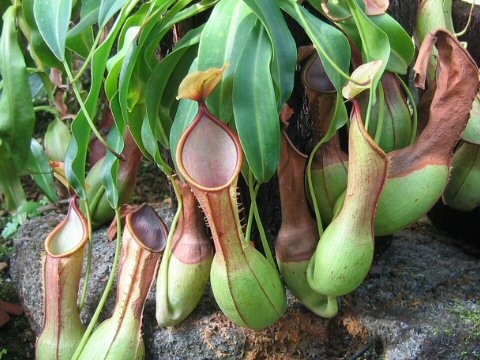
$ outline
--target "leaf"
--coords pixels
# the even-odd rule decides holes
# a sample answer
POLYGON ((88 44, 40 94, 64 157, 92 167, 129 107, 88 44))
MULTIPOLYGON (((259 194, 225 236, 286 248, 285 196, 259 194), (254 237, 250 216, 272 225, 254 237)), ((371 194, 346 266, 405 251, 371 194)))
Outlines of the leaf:
POLYGON ((284 11, 285 11, 299 23, 305 31, 315 46, 318 52, 323 65, 328 76, 339 93, 347 81, 337 70, 341 70, 343 73, 348 74, 350 65, 351 53, 350 45, 344 34, 339 30, 315 17, 307 10, 300 6, 294 7, 289 0, 281 0, 280 5, 284 11))
POLYGON ((81 9, 80 14, 80 19, 76 25, 68 32, 68 37, 74 37, 82 32, 89 27, 97 22, 98 18, 98 13, 99 15, 101 0, 83 0, 81 9))
POLYGON ((267 182, 276 172, 280 157, 280 125, 275 98, 275 91, 270 69, 270 64, 273 54, 272 46, 267 34, 261 23, 257 22, 244 48, 235 72, 233 90, 233 104, 235 123, 248 163, 256 179, 260 182, 267 182))
MULTIPOLYGON (((84 113, 80 112, 72 124, 72 140, 70 143, 65 160, 65 169, 68 180, 71 185, 82 199, 86 199, 85 182, 85 175, 86 157, 90 135, 90 130, 84 113)), ((130 2, 128 7, 126 7, 122 10, 115 23, 111 29, 108 36, 100 46, 95 51, 92 60, 91 71, 91 87, 85 103, 86 110, 91 118, 95 116, 107 61, 112 48, 123 23, 124 23, 130 13, 135 7, 138 0, 130 2)))
MULTIPOLYGON (((170 142, 172 158, 176 168, 176 154, 178 143, 180 139, 185 131, 194 121, 199 110, 198 104, 194 101, 187 99, 182 99, 179 103, 178 109, 173 123, 171 128, 170 135, 170 142)), ((198 61, 199 60, 195 59, 190 67, 189 74, 198 70, 198 61)))
POLYGON ((388 14, 370 17, 370 19, 380 30, 384 31, 388 38, 390 45, 390 53, 387 65, 385 70, 388 71, 403 75, 407 73, 408 69, 414 58, 415 54, 415 48, 413 40, 400 24, 388 14))
POLYGON ((31 153, 27 163, 27 171, 31 174, 34 181, 42 190, 51 202, 55 203, 59 200, 54 183, 54 178, 51 167, 50 167, 48 158, 42 146, 37 140, 31 138, 31 145, 30 147, 31 153))
POLYGON ((0 139, 3 143, 4 150, 10 153, 13 161, 13 169, 9 169, 10 172, 19 173, 23 168, 28 158, 30 151, 30 140, 32 136, 35 122, 31 93, 25 61, 20 47, 17 41, 18 35, 15 24, 15 9, 13 6, 8 9, 4 15, 4 24, 0 40, 0 73, 3 79, 3 89, 0 101, 0 139))
POLYGON ((294 76, 296 68, 296 45, 292 35, 283 17, 283 15, 277 3, 272 1, 243 0, 261 21, 269 36, 273 49, 272 76, 275 84, 278 102, 278 109, 281 111, 285 102, 290 96, 293 89, 294 80, 294 76))
POLYGON ((22 3, 23 16, 26 24, 30 31, 24 33, 27 38, 32 56, 39 67, 43 68, 45 64, 49 67, 53 67, 57 68, 61 67, 61 63, 59 61, 50 49, 43 39, 35 21, 33 8, 35 0, 23 0, 22 3))
POLYGON ((154 132, 158 140, 165 148, 169 148, 169 137, 170 131, 173 121, 173 115, 177 108, 178 102, 175 95, 181 81, 186 75, 197 53, 199 39, 203 27, 189 31, 176 46, 173 52, 166 57, 153 69, 152 73, 147 82, 145 91, 147 116, 150 124, 150 129, 155 128, 154 132))
POLYGON ((256 21, 256 17, 246 5, 241 1, 222 0, 214 8, 205 26, 201 36, 198 54, 198 70, 206 70, 210 68, 219 68, 228 63, 230 66, 224 74, 223 80, 217 88, 207 100, 207 104, 210 111, 219 119, 226 123, 231 123, 233 119, 233 111, 232 98, 233 80, 235 69, 250 33, 256 21))
POLYGON ((38 28, 43 38, 56 57, 61 61, 65 61, 65 47, 67 34, 72 10, 72 0, 44 0, 40 1, 36 0, 33 6, 35 20, 38 28))
MULTIPOLYGON (((15 170, 15 166, 12 157, 5 144, 0 140, 0 191, 3 195, 5 200, 7 209, 11 211, 15 211, 19 207, 27 200, 18 174, 15 170)), ((27 217, 22 217, 21 220, 25 221, 27 217)))
MULTIPOLYGON (((371 62, 376 60, 380 60, 383 62, 382 67, 379 73, 381 75, 385 69, 390 55, 390 45, 388 37, 385 33, 376 26, 357 4, 356 0, 345 0, 352 14, 358 29, 362 43, 361 51, 362 51, 363 62, 371 62)), ((380 75, 372 85, 372 91, 376 91, 376 87, 380 79, 380 75)))
MULTIPOLYGON (((106 197, 111 207, 115 209, 119 206, 118 171, 120 160, 115 157, 111 152, 107 152, 103 163, 101 177, 105 192, 106 197)), ((122 118, 120 122, 118 116, 121 116, 121 110, 118 103, 118 93, 112 100, 110 104, 112 112, 116 120, 116 125, 110 131, 108 139, 109 144, 117 153, 121 153, 124 146, 123 135, 125 131, 125 122, 122 118)))
POLYGON ((128 1, 126 0, 102 0, 101 3, 98 16, 98 22, 100 27, 103 28, 108 22, 115 14, 115 13, 121 9, 123 5, 128 1))

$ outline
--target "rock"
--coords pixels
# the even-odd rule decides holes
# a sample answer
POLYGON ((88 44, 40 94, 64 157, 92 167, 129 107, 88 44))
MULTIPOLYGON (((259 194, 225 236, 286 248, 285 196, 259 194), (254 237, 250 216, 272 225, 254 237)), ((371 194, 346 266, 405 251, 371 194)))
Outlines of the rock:
MULTIPOLYGON (((240 328, 228 320, 219 310, 210 291, 203 298, 198 308, 184 323, 172 328, 159 328, 155 323, 154 292, 150 294, 146 305, 143 331, 147 349, 147 359, 254 359, 258 358, 301 359, 359 358, 366 359, 429 359, 433 358, 452 359, 472 359, 480 357, 480 308, 478 292, 480 285, 480 261, 449 243, 447 238, 426 222, 395 235, 389 248, 376 260, 366 281, 356 292, 341 299, 341 310, 338 316, 330 320, 321 319, 310 313, 290 296, 287 314, 275 325, 261 332, 240 328)), ((43 242, 47 235, 62 218, 60 214, 51 214, 41 218, 32 219, 21 228, 15 240, 15 251, 11 266, 11 273, 34 329, 38 334, 42 325, 42 300, 40 255, 43 250, 43 242)), ((103 229, 95 232, 93 252, 94 256, 91 283, 88 300, 82 314, 83 322, 90 317, 106 283, 113 256, 115 244, 106 242, 103 229)), ((103 316, 107 317, 113 307, 114 290, 103 316)), ((171 220, 172 210, 162 209, 161 216, 171 220)))

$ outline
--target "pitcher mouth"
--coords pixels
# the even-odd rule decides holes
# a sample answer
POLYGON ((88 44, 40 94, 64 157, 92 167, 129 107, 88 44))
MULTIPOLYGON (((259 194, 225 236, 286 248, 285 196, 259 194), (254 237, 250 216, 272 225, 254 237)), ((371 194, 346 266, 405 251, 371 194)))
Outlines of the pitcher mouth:
POLYGON ((168 235, 168 231, 164 223, 152 207, 146 204, 142 204, 142 205, 126 216, 126 223, 128 230, 138 243, 144 248, 149 251, 157 253, 164 251, 166 244, 168 235))
POLYGON ((214 192, 222 190, 228 187, 236 181, 241 169, 243 158, 242 148, 237 135, 227 126, 210 113, 205 104, 201 101, 199 111, 197 117, 180 139, 176 155, 176 161, 180 173, 185 179, 190 184, 197 189, 210 192, 214 192), (203 129, 197 126, 202 126, 201 121, 211 121, 211 123, 206 122, 203 129), (213 132, 217 132, 213 137, 209 135, 213 132), (198 146, 205 145, 203 149, 198 146), (199 133, 195 134, 196 129, 199 133), (193 148, 188 149, 189 145, 193 148))
POLYGON ((69 256, 85 245, 89 238, 88 223, 87 219, 81 211, 79 205, 79 198, 75 195, 70 202, 69 209, 66 217, 50 234, 45 241, 45 248, 49 256, 56 258, 61 258, 69 256), (67 233, 74 231, 73 235, 65 237, 65 241, 61 234, 64 229, 67 233), (77 231, 81 231, 81 234, 77 236, 77 231), (66 245, 61 243, 66 241, 66 245), (69 220, 74 221, 71 224, 69 220))

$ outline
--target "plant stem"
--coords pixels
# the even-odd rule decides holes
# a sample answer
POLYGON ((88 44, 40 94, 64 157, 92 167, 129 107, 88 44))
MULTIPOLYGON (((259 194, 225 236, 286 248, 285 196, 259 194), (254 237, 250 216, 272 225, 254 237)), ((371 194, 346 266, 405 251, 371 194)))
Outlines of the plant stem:
POLYGON ((34 108, 34 112, 40 112, 38 111, 48 112, 54 115, 59 116, 60 114, 58 110, 55 107, 47 105, 42 105, 40 106, 35 106, 34 108))
POLYGON ((124 160, 124 156, 123 156, 112 149, 111 147, 105 140, 96 128, 85 106, 84 102, 81 97, 80 93, 74 81, 72 73, 66 61, 64 61, 63 64, 68 77, 73 89, 74 93, 84 115, 90 127, 95 135, 98 139, 106 148, 109 151, 116 157, 121 160, 124 160))
POLYGON ((323 227, 322 220, 320 212, 316 198, 315 192, 313 187, 313 183, 311 173, 311 169, 314 157, 316 153, 320 147, 325 141, 325 137, 317 143, 313 149, 309 157, 307 162, 306 171, 308 190, 312 199, 312 202, 316 219, 318 232, 320 239, 324 231, 323 227))
POLYGON ((96 324, 105 304, 107 300, 115 279, 118 267, 122 245, 122 234, 121 217, 120 213, 119 208, 116 208, 115 211, 117 223, 117 241, 114 259, 112 267, 108 281, 98 305, 82 338, 80 343, 77 348, 71 360, 77 360, 86 344, 96 324))
POLYGON ((457 33, 455 33, 455 36, 458 37, 463 36, 467 31, 470 26, 472 19, 473 12, 475 3, 476 3, 476 0, 472 0, 472 3, 470 9, 468 20, 466 25, 464 28, 464 29, 457 33))
POLYGON ((410 144, 414 143, 416 139, 418 123, 418 116, 417 109, 415 101, 415 99, 409 88, 406 84, 401 77, 397 77, 399 80, 410 101, 413 110, 412 119, 412 132, 410 140, 410 144))
MULTIPOLYGON (((251 201, 251 206, 249 216, 249 221, 252 212, 255 217, 255 222, 256 222, 263 248, 267 259, 274 268, 276 268, 276 263, 273 257, 267 237, 261 219, 256 202, 256 199, 260 185, 260 183, 254 184, 253 174, 249 169, 248 177, 249 177, 248 182, 249 190, 251 201)), ((248 234, 250 235, 251 231, 251 225, 248 234)), ((250 237, 249 235, 247 245, 249 242, 250 237)))
POLYGON ((88 291, 88 287, 91 273, 91 269, 93 250, 93 237, 91 221, 91 213, 89 207, 88 201, 86 198, 85 203, 85 212, 87 217, 88 225, 88 231, 89 241, 87 257, 87 262, 85 275, 81 298, 79 306, 80 311, 81 311, 85 303, 87 297, 88 291))

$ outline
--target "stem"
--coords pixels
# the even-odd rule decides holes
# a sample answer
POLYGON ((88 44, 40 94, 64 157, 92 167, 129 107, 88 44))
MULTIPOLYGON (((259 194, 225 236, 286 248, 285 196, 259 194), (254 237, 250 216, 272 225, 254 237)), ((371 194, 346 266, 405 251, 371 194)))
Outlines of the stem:
POLYGON ((472 3, 470 9, 468 20, 466 25, 464 28, 464 29, 457 33, 455 33, 455 36, 458 37, 463 36, 467 31, 471 23, 473 14, 474 6, 476 2, 476 0, 472 0, 472 3))
POLYGON ((255 189, 253 187, 253 181, 254 183, 253 175, 250 169, 248 169, 248 177, 247 182, 248 180, 249 194, 251 199, 251 203, 249 211, 245 236, 245 241, 248 245, 250 241, 250 240, 253 223, 253 218, 254 214, 253 207, 253 202, 256 197, 255 189))
POLYGON ((418 116, 417 109, 414 97, 410 90, 401 77, 397 77, 399 80, 411 103, 413 109, 412 120, 412 132, 410 141, 410 145, 414 143, 416 139, 418 123, 418 116))
POLYGON ((369 122, 371 113, 371 109, 373 105, 375 96, 374 91, 375 93, 375 89, 372 86, 369 91, 369 100, 367 108, 366 116, 365 121, 365 127, 367 130, 368 131, 369 126, 369 122))
MULTIPOLYGON (((250 219, 250 214, 253 213, 255 217, 255 221, 260 235, 262 246, 264 250, 267 259, 272 266, 276 269, 276 263, 273 257, 267 237, 261 219, 256 202, 256 198, 261 183, 254 185, 253 173, 249 169, 249 179, 248 183, 251 200, 251 206, 249 216, 250 219)), ((247 243, 248 245, 249 239, 247 243)))
POLYGON ((84 63, 81 68, 71 82, 73 83, 79 80, 80 78, 88 67, 93 57, 93 55, 97 48, 97 46, 103 34, 104 29, 102 27, 98 32, 91 49, 84 63))
POLYGON ((379 101, 379 107, 377 124, 376 128, 375 137, 374 139, 375 143, 379 145, 382 133, 384 122, 385 114, 384 109, 385 111, 385 100, 384 91, 382 83, 380 83, 378 87, 380 100, 379 101))
POLYGON ((88 112, 82 99, 79 91, 74 81, 73 76, 69 67, 65 60, 63 64, 68 77, 71 84, 77 101, 78 101, 82 111, 90 127, 95 135, 98 139, 106 148, 109 151, 116 157, 121 160, 124 160, 124 156, 118 153, 114 150, 111 147, 105 140, 96 128, 88 112))
MULTIPOLYGON (((181 195, 181 191, 172 176, 169 176, 170 181, 174 189, 175 194, 177 198, 177 202, 178 204, 177 209, 172 222, 168 235, 165 249, 164 254, 162 258, 162 262, 166 261, 169 263, 172 253, 172 240, 181 215, 183 211, 183 200, 181 195)), ((168 269, 168 265, 163 268, 166 272, 168 269)), ((167 278, 166 274, 164 278, 168 280, 168 276, 167 278)))
POLYGON ((85 211, 88 223, 88 230, 89 242, 87 258, 87 262, 85 275, 81 298, 79 306, 80 311, 81 311, 85 303, 87 297, 89 281, 90 280, 93 249, 93 238, 91 222, 91 213, 89 207, 88 201, 86 198, 85 203, 85 211))
POLYGON ((116 208, 115 211, 117 223, 117 241, 114 259, 112 267, 108 281, 98 305, 82 338, 80 343, 77 348, 71 360, 77 360, 86 344, 96 324, 106 302, 108 298, 111 289, 115 280, 119 262, 122 245, 122 236, 121 217, 120 213, 119 208, 116 208))
POLYGON ((312 202, 317 223, 317 227, 319 236, 320 239, 324 231, 323 229, 322 220, 320 212, 316 198, 315 192, 313 187, 313 183, 311 173, 311 169, 314 157, 316 153, 319 148, 324 142, 325 137, 319 141, 312 151, 308 159, 306 170, 308 190, 312 199, 312 202))
POLYGON ((58 110, 52 106, 46 105, 42 105, 40 106, 35 106, 34 108, 34 112, 40 112, 38 111, 48 112, 54 115, 59 116, 60 114, 58 110))

